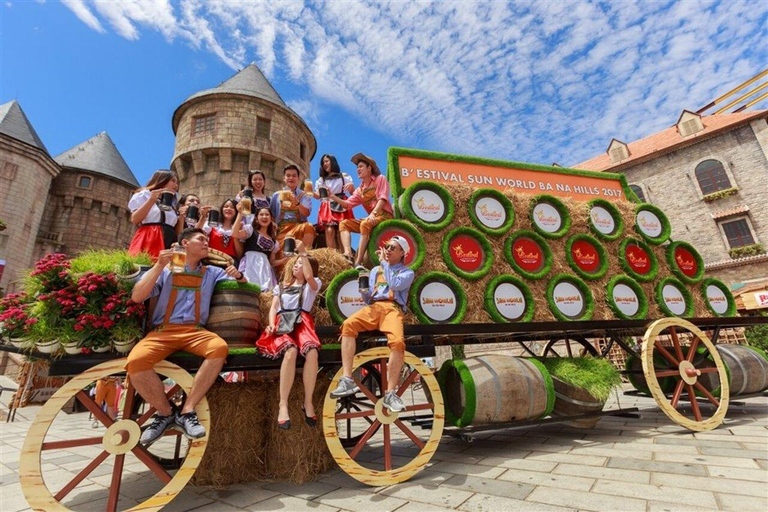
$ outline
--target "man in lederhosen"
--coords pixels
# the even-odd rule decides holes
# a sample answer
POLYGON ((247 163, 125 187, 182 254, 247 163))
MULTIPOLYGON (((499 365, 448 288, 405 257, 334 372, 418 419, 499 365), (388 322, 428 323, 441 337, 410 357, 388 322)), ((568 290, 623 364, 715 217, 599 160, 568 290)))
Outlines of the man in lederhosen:
POLYGON ((307 249, 312 247, 316 234, 314 226, 306 221, 311 212, 311 196, 305 193, 301 188, 300 170, 296 165, 290 164, 283 169, 285 187, 280 191, 274 193, 270 202, 270 207, 274 219, 278 226, 276 238, 280 247, 279 252, 283 253, 284 241, 288 236, 301 241, 307 249))
POLYGON ((149 427, 142 433, 141 442, 146 445, 156 440, 174 423, 190 438, 199 438, 205 436, 205 429, 199 422, 194 409, 207 392, 220 372, 228 354, 227 344, 221 337, 203 328, 208 319, 211 299, 216 283, 222 280, 235 279, 239 282, 246 282, 245 276, 232 265, 225 269, 201 264, 208 254, 208 238, 201 229, 189 228, 182 233, 180 243, 186 250, 186 268, 184 272, 173 273, 166 267, 172 258, 173 249, 160 251, 158 260, 133 288, 132 301, 139 303, 151 297, 159 296, 151 321, 152 330, 130 352, 126 366, 131 382, 139 394, 158 411, 149 427), (166 396, 163 384, 154 369, 155 364, 177 351, 185 351, 205 358, 197 373, 191 390, 180 410, 170 403, 166 396))

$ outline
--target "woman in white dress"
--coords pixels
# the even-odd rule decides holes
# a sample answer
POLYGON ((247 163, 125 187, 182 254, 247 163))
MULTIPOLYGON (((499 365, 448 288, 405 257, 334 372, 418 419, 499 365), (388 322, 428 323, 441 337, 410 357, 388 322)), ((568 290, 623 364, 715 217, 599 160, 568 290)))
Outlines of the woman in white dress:
POLYGON ((242 208, 239 208, 238 214, 233 227, 233 236, 244 240, 244 255, 239 264, 239 270, 245 275, 248 282, 259 285, 262 290, 271 290, 277 283, 273 267, 283 265, 289 258, 277 258, 279 246, 275 238, 275 227, 270 209, 262 206, 256 213, 251 224, 244 224, 242 208))

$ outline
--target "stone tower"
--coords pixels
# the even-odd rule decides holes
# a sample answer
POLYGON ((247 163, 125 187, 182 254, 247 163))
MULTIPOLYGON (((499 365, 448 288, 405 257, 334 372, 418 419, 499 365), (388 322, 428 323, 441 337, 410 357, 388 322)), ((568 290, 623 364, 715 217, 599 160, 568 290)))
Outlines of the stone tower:
POLYGON ((88 248, 101 249, 127 248, 136 228, 130 223, 130 214, 127 205, 133 191, 139 187, 137 180, 107 133, 103 132, 59 155, 54 159, 61 167, 61 173, 53 181, 44 214, 43 223, 47 232, 55 234, 61 242, 60 251, 70 255, 74 255, 88 248))
POLYGON ((302 170, 302 178, 308 177, 309 165, 316 152, 316 139, 302 118, 288 107, 257 66, 253 63, 215 88, 201 91, 191 96, 177 108, 173 115, 172 126, 176 139, 172 167, 179 175, 181 193, 197 193, 204 203, 217 206, 227 198, 234 197, 244 184, 248 170, 257 169, 264 171, 267 177, 266 189, 269 194, 282 187, 282 168, 291 162, 302 170))
POLYGON ((61 171, 50 155, 16 100, 0 105, 0 217, 8 226, 0 235, 0 285, 7 293, 18 290, 17 281, 40 254, 36 253, 36 243, 47 243, 48 234, 40 230, 44 207, 51 182, 61 171))

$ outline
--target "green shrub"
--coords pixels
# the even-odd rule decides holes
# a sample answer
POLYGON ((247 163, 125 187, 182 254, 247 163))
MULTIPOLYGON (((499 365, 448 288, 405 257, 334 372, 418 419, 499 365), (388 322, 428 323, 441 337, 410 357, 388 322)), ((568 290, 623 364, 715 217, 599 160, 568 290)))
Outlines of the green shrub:
POLYGON ((128 275, 134 273, 137 265, 153 265, 151 258, 146 252, 135 256, 129 255, 127 251, 114 250, 110 251, 104 250, 88 250, 79 255, 70 262, 71 273, 78 274, 89 272, 105 275, 113 272, 119 275, 128 275))
POLYGON ((736 259, 753 255, 764 254, 765 250, 762 244, 758 243, 735 248, 729 250, 729 255, 732 259, 736 259))
POLYGON ((621 384, 620 374, 608 360, 589 357, 580 358, 545 358, 540 360, 546 367, 552 376, 570 385, 584 389, 597 400, 607 400, 613 388, 621 384))
POLYGON ((750 346, 755 347, 763 351, 768 352, 768 324, 763 324, 761 325, 756 325, 745 329, 745 335, 750 346))

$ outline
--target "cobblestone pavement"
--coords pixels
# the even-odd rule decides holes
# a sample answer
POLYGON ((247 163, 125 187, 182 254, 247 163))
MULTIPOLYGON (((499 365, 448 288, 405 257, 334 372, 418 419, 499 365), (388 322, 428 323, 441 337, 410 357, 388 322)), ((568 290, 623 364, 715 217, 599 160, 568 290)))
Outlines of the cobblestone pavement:
MULTIPOLYGON (((482 433, 471 443, 446 435, 428 468, 407 483, 379 488, 365 487, 337 469, 321 476, 320 480, 300 486, 282 483, 240 484, 222 490, 189 486, 164 510, 255 510, 378 511, 395 510, 399 512, 531 510, 575 510, 644 511, 716 509, 745 511, 768 510, 768 397, 747 399, 743 406, 733 405, 724 424, 714 432, 692 433, 671 423, 658 409, 651 399, 622 396, 614 398, 608 406, 640 407, 641 418, 604 417, 594 429, 580 430, 557 424, 482 433)), ((28 509, 18 481, 20 447, 37 408, 20 409, 14 423, 2 423, 0 430, 0 511, 9 512, 28 509)), ((56 490, 101 450, 97 447, 82 447, 43 456, 45 479, 56 490)), ((99 467, 64 503, 76 510, 103 510, 112 467, 99 467)), ((160 488, 138 460, 125 459, 129 475, 121 488, 121 509, 137 503, 160 488)), ((63 440, 77 432, 87 436, 94 436, 86 414, 74 414, 55 424, 50 434, 63 440)))

